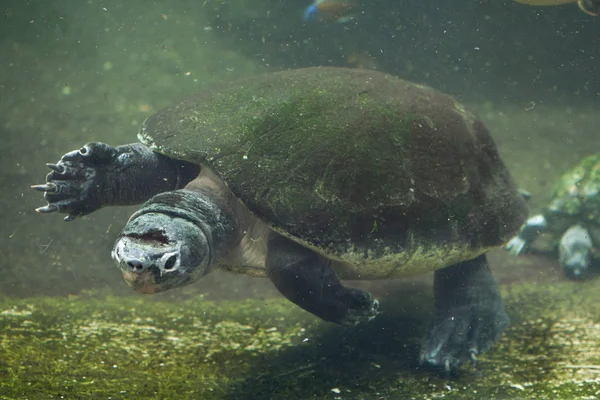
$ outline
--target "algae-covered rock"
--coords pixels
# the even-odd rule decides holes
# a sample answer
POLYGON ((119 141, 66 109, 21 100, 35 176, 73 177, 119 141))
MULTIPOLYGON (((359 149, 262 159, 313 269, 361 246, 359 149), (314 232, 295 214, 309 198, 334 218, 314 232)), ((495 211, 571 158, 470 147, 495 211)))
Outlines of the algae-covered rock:
POLYGON ((367 398, 396 399, 592 399, 600 394, 600 325, 597 321, 600 305, 594 299, 600 284, 595 281, 582 283, 560 282, 551 287, 531 284, 505 288, 505 297, 513 323, 495 350, 482 357, 476 369, 468 369, 458 376, 437 376, 419 369, 417 358, 424 325, 430 310, 410 311, 427 302, 421 286, 403 286, 390 296, 380 318, 364 326, 348 329, 320 322, 281 299, 213 302, 198 298, 181 302, 147 301, 133 297, 114 297, 101 294, 56 298, 3 299, 0 306, 0 399, 40 398, 62 398, 250 399, 363 399, 367 398), (402 298, 402 303, 395 304, 394 298, 402 298))

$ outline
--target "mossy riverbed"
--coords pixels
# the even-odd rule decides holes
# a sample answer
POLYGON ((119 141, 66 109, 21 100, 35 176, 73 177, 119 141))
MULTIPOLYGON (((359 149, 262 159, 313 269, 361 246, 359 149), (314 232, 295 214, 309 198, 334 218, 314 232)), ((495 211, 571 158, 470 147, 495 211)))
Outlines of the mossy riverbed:
POLYGON ((198 297, 176 303, 145 297, 117 297, 97 292, 62 298, 0 299, 0 399, 63 399, 151 399, 436 399, 594 399, 600 396, 600 306, 597 299, 600 280, 580 283, 564 282, 547 285, 524 284, 503 288, 512 324, 496 348, 481 358, 477 367, 465 366, 457 376, 440 376, 420 369, 417 362, 419 345, 431 313, 429 288, 418 285, 399 285, 397 292, 382 300, 383 313, 370 323, 350 329, 322 322, 280 298, 214 302, 198 297))

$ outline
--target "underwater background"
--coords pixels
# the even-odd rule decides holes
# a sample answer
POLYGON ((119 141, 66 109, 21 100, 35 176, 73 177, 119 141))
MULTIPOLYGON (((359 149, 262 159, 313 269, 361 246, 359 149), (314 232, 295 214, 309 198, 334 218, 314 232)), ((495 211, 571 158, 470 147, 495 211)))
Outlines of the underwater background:
POLYGON ((42 196, 28 187, 42 182, 48 170, 44 164, 93 140, 115 145, 135 142, 140 124, 152 113, 210 84, 260 73, 322 65, 375 69, 415 82, 423 83, 452 95, 479 114, 490 129, 505 162, 519 186, 531 192, 530 209, 533 215, 550 200, 555 180, 585 156, 600 152, 600 18, 583 13, 575 3, 552 7, 532 7, 509 0, 376 0, 360 2, 359 13, 348 21, 307 21, 302 16, 309 3, 297 0, 197 0, 149 1, 1 0, 0 31, 0 222, 0 399, 179 399, 600 399, 600 278, 574 282, 565 277, 553 253, 541 251, 514 258, 499 248, 488 253, 491 266, 501 287, 512 323, 494 349, 482 356, 479 365, 463 367, 457 376, 438 376, 419 369, 419 346, 432 314, 431 275, 399 280, 349 283, 370 290, 381 302, 382 314, 370 323, 350 329, 323 322, 283 299, 268 280, 214 272, 191 286, 150 296, 132 293, 109 256, 113 242, 135 207, 107 208, 68 224, 58 215, 41 216, 33 210, 44 204, 42 196))

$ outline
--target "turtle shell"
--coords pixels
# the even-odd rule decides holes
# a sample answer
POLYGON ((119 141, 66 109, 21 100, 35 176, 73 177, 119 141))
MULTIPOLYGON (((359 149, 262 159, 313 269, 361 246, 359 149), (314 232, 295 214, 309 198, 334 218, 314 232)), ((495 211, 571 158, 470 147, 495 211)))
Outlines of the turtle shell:
MULTIPOLYGON (((563 174, 553 187, 552 198, 545 211, 548 222, 554 232, 561 234, 574 224, 579 223, 595 226, 597 231, 600 224, 600 152, 585 157, 575 166, 563 174)), ((600 243, 600 232, 596 232, 594 239, 595 243, 600 243)))
POLYGON ((453 98, 425 86, 407 82, 380 72, 342 68, 317 67, 259 75, 204 90, 146 119, 138 137, 143 143, 168 156, 208 166, 225 181, 231 190, 252 212, 279 232, 319 251, 346 261, 375 260, 400 253, 417 261, 427 258, 439 264, 436 268, 476 256, 491 247, 499 245, 516 233, 526 217, 526 207, 497 151, 495 144, 483 122, 453 98))

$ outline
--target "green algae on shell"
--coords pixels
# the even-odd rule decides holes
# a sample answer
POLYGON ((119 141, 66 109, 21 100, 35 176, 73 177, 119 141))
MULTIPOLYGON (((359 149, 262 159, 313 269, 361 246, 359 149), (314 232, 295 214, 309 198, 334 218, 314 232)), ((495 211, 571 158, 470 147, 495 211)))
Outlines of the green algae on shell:
POLYGON ((152 116, 145 123, 139 135, 140 140, 155 150, 170 156, 208 166, 224 180, 235 195, 255 214, 281 233, 331 257, 358 266, 357 275, 367 278, 395 276, 423 272, 475 257, 492 247, 500 245, 517 231, 526 216, 526 207, 497 151, 495 143, 481 120, 453 98, 428 87, 412 83, 375 71, 320 67, 286 71, 255 76, 207 89, 152 116), (366 272, 366 265, 375 261, 382 264, 366 272))
POLYGON ((571 226, 578 223, 587 224, 594 243, 600 243, 600 152, 583 158, 578 164, 564 173, 553 187, 552 199, 543 212, 548 221, 549 231, 558 238, 571 226))

